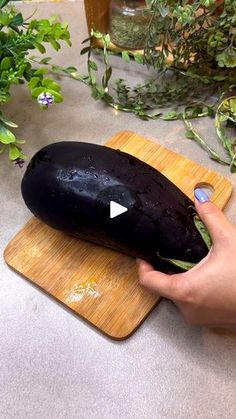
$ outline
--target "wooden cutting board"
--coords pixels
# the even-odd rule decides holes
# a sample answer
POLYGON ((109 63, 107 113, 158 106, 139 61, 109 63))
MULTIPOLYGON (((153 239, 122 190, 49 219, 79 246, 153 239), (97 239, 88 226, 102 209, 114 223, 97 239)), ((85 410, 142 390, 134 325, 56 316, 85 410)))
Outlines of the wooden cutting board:
MULTIPOLYGON (((134 259, 105 248, 73 238, 50 228, 33 217, 13 239, 5 249, 4 256, 8 265, 29 280, 54 297, 108 336, 115 339, 124 339, 130 336, 144 320, 160 299, 139 285, 135 261, 134 259)), ((124 131, 116 135, 107 142, 107 146, 125 151, 143 160, 159 170, 192 199, 195 186, 210 185, 215 189, 211 199, 222 209, 229 199, 232 191, 232 185, 226 178, 201 166, 190 160, 144 138, 133 132, 124 131)))

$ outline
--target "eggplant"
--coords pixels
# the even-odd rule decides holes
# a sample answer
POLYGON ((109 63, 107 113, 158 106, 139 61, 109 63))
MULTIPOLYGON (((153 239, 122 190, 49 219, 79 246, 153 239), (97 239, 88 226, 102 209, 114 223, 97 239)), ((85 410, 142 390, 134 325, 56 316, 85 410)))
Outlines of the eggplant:
POLYGON ((88 143, 69 141, 63 141, 48 145, 37 152, 30 161, 22 180, 21 191, 26 205, 34 215, 49 226, 81 239, 90 241, 134 257, 144 259, 163 272, 177 272, 185 270, 197 263, 207 255, 209 249, 204 238, 207 233, 200 221, 196 222, 196 212, 193 202, 176 186, 161 173, 149 165, 126 153, 103 146, 88 143), (110 204, 111 200, 125 207, 129 210, 114 218, 110 218, 110 204))

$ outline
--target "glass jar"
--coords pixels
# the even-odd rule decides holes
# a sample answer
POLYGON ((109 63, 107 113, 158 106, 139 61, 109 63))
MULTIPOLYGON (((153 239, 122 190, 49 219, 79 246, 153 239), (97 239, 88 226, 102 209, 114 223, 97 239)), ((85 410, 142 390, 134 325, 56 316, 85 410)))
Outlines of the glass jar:
POLYGON ((111 0, 110 7, 110 16, 109 31, 112 42, 116 45, 122 48, 127 49, 143 49, 145 45, 146 36, 151 16, 151 11, 147 4, 146 0, 111 0))

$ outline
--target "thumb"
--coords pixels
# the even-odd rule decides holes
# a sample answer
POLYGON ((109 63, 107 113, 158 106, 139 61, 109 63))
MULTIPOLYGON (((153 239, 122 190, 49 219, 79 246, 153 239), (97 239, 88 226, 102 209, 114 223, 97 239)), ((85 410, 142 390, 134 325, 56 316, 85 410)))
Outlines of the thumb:
POLYGON ((201 189, 199 188, 195 190, 195 206, 200 217, 203 222, 207 228, 214 244, 221 242, 225 239, 229 239, 232 231, 232 225, 227 219, 223 212, 212 202, 210 200, 206 193, 201 189))

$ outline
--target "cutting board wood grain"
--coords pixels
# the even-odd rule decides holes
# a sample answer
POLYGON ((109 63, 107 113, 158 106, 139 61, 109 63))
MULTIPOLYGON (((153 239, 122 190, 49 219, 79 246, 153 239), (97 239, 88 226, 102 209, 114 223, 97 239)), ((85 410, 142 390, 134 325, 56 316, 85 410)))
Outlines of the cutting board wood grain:
MULTIPOLYGON (((101 331, 110 337, 116 339, 123 339, 128 337, 134 332, 160 300, 158 296, 154 295, 139 285, 136 266, 134 259, 103 247, 71 237, 52 229, 33 217, 13 239, 5 249, 4 256, 8 265, 16 271, 64 304, 101 331)), ((212 200, 222 209, 229 199, 232 191, 232 186, 228 179, 158 144, 152 142, 133 132, 125 131, 116 135, 107 142, 106 146, 127 152, 146 162, 160 171, 173 182, 192 199, 195 186, 204 185, 210 185, 214 189, 212 200)))

